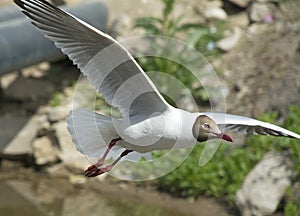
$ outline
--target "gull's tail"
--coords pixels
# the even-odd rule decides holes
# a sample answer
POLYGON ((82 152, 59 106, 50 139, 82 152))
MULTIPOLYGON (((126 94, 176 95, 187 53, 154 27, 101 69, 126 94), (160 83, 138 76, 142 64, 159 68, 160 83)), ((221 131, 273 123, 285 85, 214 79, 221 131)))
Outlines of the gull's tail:
MULTIPOLYGON (((103 154, 112 139, 119 137, 117 133, 114 128, 112 118, 83 108, 71 111, 69 116, 66 120, 68 125, 67 127, 72 137, 72 139, 76 146, 76 149, 83 154, 90 157, 94 157, 99 159, 103 154)), ((110 152, 107 157, 107 159, 116 159, 125 149, 117 144, 110 152)), ((125 159, 135 161, 139 161, 142 155, 145 157, 149 158, 149 155, 142 154, 137 152, 132 152, 125 157, 125 159)))

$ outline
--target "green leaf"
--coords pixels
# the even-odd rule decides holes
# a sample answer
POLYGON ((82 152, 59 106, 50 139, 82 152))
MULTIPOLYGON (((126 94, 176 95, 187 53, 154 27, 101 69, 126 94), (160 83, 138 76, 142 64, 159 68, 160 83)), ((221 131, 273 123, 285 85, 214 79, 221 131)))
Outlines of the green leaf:
POLYGON ((192 29, 204 29, 208 30, 208 28, 203 25, 199 23, 186 23, 182 25, 178 28, 178 31, 186 31, 192 29))
POLYGON ((189 36, 186 41, 186 42, 189 46, 194 47, 197 43, 203 36, 206 32, 205 30, 201 29, 197 31, 196 31, 189 35, 189 36))
POLYGON ((162 0, 164 4, 165 8, 164 6, 163 14, 165 18, 169 16, 169 14, 173 11, 175 0, 162 0))
POLYGON ((149 34, 157 35, 161 35, 161 33, 160 29, 155 26, 154 24, 148 23, 136 23, 134 27, 137 28, 142 28, 149 34))
POLYGON ((147 16, 143 17, 140 17, 135 20, 136 23, 151 23, 153 24, 158 23, 162 24, 163 22, 163 20, 159 18, 155 17, 147 16))
POLYGON ((162 32, 159 26, 162 24, 162 20, 158 18, 154 17, 140 17, 135 20, 135 23, 134 28, 143 28, 148 34, 161 35, 162 32))

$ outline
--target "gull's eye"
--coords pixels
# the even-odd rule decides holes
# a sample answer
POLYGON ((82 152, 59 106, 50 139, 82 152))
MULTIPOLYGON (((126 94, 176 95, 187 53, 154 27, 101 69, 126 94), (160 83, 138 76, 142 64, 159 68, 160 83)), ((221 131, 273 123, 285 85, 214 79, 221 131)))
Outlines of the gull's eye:
POLYGON ((208 123, 205 123, 201 126, 205 129, 210 129, 210 127, 208 123))

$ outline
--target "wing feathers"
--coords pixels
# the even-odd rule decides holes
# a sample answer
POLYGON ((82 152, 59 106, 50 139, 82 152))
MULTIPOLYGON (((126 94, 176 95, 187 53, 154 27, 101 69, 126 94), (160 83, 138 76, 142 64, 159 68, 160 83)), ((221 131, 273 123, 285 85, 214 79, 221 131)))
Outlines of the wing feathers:
POLYGON ((251 134, 270 135, 277 136, 281 136, 295 138, 300 139, 300 135, 275 125, 250 118, 241 116, 233 115, 218 113, 204 113, 206 114, 210 117, 218 124, 221 129, 230 130, 242 133, 251 134))
POLYGON ((23 13, 31 19, 33 24, 45 34, 50 40, 54 41, 56 46, 61 49, 63 53, 67 54, 72 61, 76 64, 81 71, 88 79, 97 90, 101 93, 108 103, 115 107, 119 108, 123 116, 132 113, 144 112, 140 108, 146 105, 141 102, 135 100, 135 107, 128 103, 135 99, 121 93, 122 97, 115 94, 124 83, 133 76, 138 75, 138 79, 131 83, 125 88, 130 92, 139 92, 144 93, 143 89, 147 89, 152 94, 146 95, 148 100, 143 100, 143 103, 147 102, 146 106, 151 108, 151 112, 156 112, 164 110, 169 106, 160 94, 152 82, 147 76, 128 51, 119 43, 108 35, 98 30, 86 23, 66 12, 58 8, 44 0, 14 0, 16 4, 22 8, 23 13), (121 102, 113 98, 122 98, 121 102))

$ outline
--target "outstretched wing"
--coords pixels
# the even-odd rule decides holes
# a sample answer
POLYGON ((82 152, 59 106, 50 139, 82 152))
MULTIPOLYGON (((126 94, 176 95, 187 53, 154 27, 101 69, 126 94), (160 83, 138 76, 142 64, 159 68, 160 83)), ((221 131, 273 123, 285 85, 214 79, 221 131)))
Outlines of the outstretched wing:
POLYGON ((230 130, 242 133, 251 134, 270 135, 277 136, 281 136, 295 138, 300 139, 300 135, 297 134, 281 127, 265 122, 246 117, 235 115, 226 114, 220 113, 204 113, 213 119, 218 125, 221 129, 226 130, 230 130))
MULTIPOLYGON (((249 134, 271 135, 276 136, 281 136, 295 138, 300 139, 300 135, 290 131, 278 126, 265 122, 246 117, 221 113, 204 113, 208 116, 214 120, 218 125, 221 130, 230 130, 242 133, 249 134)), ((220 142, 216 140, 210 140, 206 142, 204 150, 203 150, 199 160, 199 165, 202 166, 206 164, 213 156, 217 150, 220 144, 220 142)))
POLYGON ((123 116, 133 115, 141 113, 163 112, 169 105, 160 94, 152 82, 128 51, 119 43, 111 37, 68 13, 58 8, 44 0, 13 0, 17 5, 22 8, 23 13, 30 18, 32 22, 46 37, 55 42, 55 45, 63 51, 78 67, 84 75, 86 75, 89 81, 103 96, 109 104, 119 109, 123 116))

